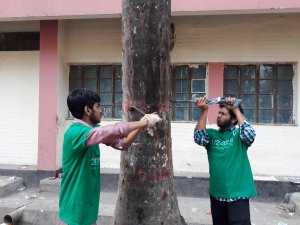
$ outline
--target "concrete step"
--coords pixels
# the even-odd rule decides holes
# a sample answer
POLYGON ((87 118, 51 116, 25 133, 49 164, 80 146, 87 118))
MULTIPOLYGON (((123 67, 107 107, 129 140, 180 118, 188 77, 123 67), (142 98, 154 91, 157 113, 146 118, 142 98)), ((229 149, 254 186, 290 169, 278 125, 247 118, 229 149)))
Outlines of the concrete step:
MULTIPOLYGON (((286 195, 287 194, 296 192, 300 192, 300 177, 296 177, 263 175, 262 176, 256 175, 254 177, 258 194, 257 200, 262 201, 283 201, 286 195)), ((61 171, 38 171, 34 166, 17 166, 15 167, 6 165, 0 165, 0 174, 11 177, 15 176, 24 178, 25 187, 38 187, 41 183, 41 190, 52 191, 56 192, 59 190, 60 182, 59 180, 49 180, 49 179, 57 176, 61 171)), ((208 198, 209 177, 207 173, 175 171, 174 178, 174 184, 176 192, 179 196, 192 197, 199 197, 208 198)), ((118 187, 119 169, 113 168, 101 168, 101 191, 107 191, 116 192, 118 187)))
POLYGON ((23 165, 10 165, 0 164, 0 174, 1 176, 5 176, 14 177, 12 176, 18 177, 22 177, 24 181, 25 186, 28 187, 38 187, 39 183, 40 180, 49 177, 56 177, 59 172, 61 172, 61 170, 55 171, 37 170, 37 166, 23 165))
MULTIPOLYGON (((284 200, 287 194, 296 192, 300 192, 300 183, 296 182, 291 182, 296 179, 290 179, 286 177, 264 176, 254 176, 256 186, 258 195, 256 199, 260 201, 279 202, 284 200)), ((208 198, 209 177, 208 174, 200 173, 177 173, 174 177, 174 184, 176 192, 178 196, 189 197, 204 198, 208 198)), ((101 191, 108 192, 117 192, 118 188, 118 182, 119 176, 118 171, 106 170, 101 171, 101 191)), ((60 186, 60 178, 55 178, 50 177, 45 179, 40 180, 40 187, 41 191, 59 192, 60 186)))
MULTIPOLYGON (((294 205, 295 207, 295 212, 299 217, 300 215, 300 192, 295 192, 297 193, 293 193, 290 198, 290 204, 294 205)), ((300 225, 300 220, 299 223, 300 225)))
POLYGON ((15 192, 20 188, 24 187, 23 180, 22 178, 13 176, 0 176, 0 197, 6 196, 11 194, 15 192))
MULTIPOLYGON (((1 222, 1 217, 23 207, 22 215, 20 225, 58 225, 59 222, 57 214, 58 210, 58 196, 61 180, 58 178, 51 178, 40 180, 40 187, 34 188, 30 188, 23 190, 18 188, 23 187, 23 182, 21 178, 13 177, 0 177, 0 193, 3 193, 0 199, 0 224, 1 222)), ((299 193, 295 193, 291 195, 291 202, 296 205, 296 214, 280 208, 276 206, 283 200, 285 193, 295 192, 299 186, 298 182, 293 183, 288 180, 278 180, 261 178, 255 181, 260 194, 262 190, 265 196, 270 196, 266 199, 261 197, 251 201, 251 205, 252 223, 256 225, 275 225, 279 224, 300 225, 300 221, 299 208, 300 204, 299 193), (282 198, 278 201, 269 194, 281 193, 282 198), (263 187, 268 190, 263 191, 263 187)), ((205 191, 207 196, 207 189, 209 180, 207 176, 191 176, 190 174, 183 176, 175 176, 174 181, 175 186, 178 197, 178 202, 181 214, 189 225, 211 225, 210 205, 208 197, 195 197, 197 189, 202 196, 205 191), (187 196, 189 191, 191 191, 190 196, 187 196)), ((101 193, 98 225, 111 225, 113 218, 117 195, 117 189, 118 173, 103 173, 101 176, 101 193)))
MULTIPOLYGON (((0 198, 0 217, 5 215, 21 207, 25 207, 23 209, 21 220, 17 225, 59 225, 58 213, 58 194, 49 192, 40 192, 38 188, 34 189, 30 188, 12 195, 0 198), (25 196, 31 196, 29 198, 25 196)), ((278 203, 272 202, 260 202, 251 200, 250 203, 252 224, 259 225, 276 225, 281 224, 296 225, 300 225, 300 216, 280 209, 277 207, 278 203)), ((202 198, 184 197, 178 196, 178 202, 181 215, 183 216, 188 225, 211 225, 212 223, 210 209, 210 203, 208 198, 202 198)), ((111 225, 113 218, 115 205, 117 200, 117 193, 101 192, 99 213, 98 218, 98 225, 111 225)))

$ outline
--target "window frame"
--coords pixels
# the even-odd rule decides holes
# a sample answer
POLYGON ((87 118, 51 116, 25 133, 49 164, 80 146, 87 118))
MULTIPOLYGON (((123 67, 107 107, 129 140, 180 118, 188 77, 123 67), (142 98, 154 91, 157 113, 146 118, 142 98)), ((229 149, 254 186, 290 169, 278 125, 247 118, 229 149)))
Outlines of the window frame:
POLYGON ((196 63, 194 64, 182 63, 184 64, 172 64, 171 67, 171 74, 172 88, 171 99, 174 100, 170 105, 170 109, 171 117, 172 122, 194 122, 197 120, 193 120, 193 109, 198 108, 196 107, 195 107, 193 102, 184 102, 181 104, 186 104, 186 106, 176 106, 176 80, 188 80, 188 91, 186 92, 178 92, 181 94, 187 94, 190 101, 195 93, 198 96, 202 96, 206 95, 207 91, 207 81, 208 77, 207 70, 207 64, 196 63), (192 92, 192 81, 194 80, 204 80, 205 84, 204 85, 204 91, 206 92, 192 92), (188 119, 186 120, 176 120, 176 108, 187 108, 188 112, 188 119), (199 78, 197 79, 192 77, 192 71, 195 66, 199 66, 196 68, 203 67, 205 70, 205 78, 199 78), (188 71, 188 74, 186 79, 180 78, 176 78, 176 67, 187 67, 188 71))
MULTIPOLYGON (((257 63, 255 64, 224 64, 223 83, 223 90, 224 96, 230 96, 239 98, 243 95, 254 95, 255 101, 255 107, 249 109, 254 111, 254 117, 251 123, 259 125, 295 125, 294 110, 294 93, 295 85, 294 87, 295 67, 295 63, 257 63), (255 78, 253 79, 255 84, 255 89, 254 94, 248 93, 243 92, 242 87, 243 81, 252 79, 246 78, 248 79, 242 78, 241 74, 242 68, 248 66, 255 66, 255 78), (278 93, 278 84, 280 80, 292 82, 292 89, 290 93, 284 93, 282 94, 278 93), (285 66, 292 67, 291 70, 292 74, 290 78, 282 79, 278 78, 278 70, 281 66, 285 66), (237 80, 238 86, 236 97, 233 93, 227 92, 226 94, 225 86, 227 80, 237 80), (280 108, 277 98, 281 96, 291 96, 291 108, 280 108), (290 111, 291 115, 291 120, 287 123, 280 122, 278 114, 280 110, 290 111), (262 93, 260 89, 260 81, 272 81, 272 91, 269 93, 262 93), (273 121, 269 122, 261 121, 260 110, 272 110, 272 115, 273 121), (261 96, 272 96, 273 98, 271 102, 272 106, 268 108, 262 108, 259 101, 261 98, 261 96), (225 69, 229 66, 238 68, 237 78, 226 78, 225 69), (260 77, 260 70, 262 66, 272 68, 272 78, 268 78, 260 77)), ((248 108, 244 108, 247 110, 248 108)))
MULTIPOLYGON (((122 75, 122 65, 118 63, 112 64, 75 64, 71 63, 68 64, 69 72, 69 91, 71 91, 71 80, 78 80, 79 86, 84 89, 86 80, 94 79, 96 83, 96 92, 100 95, 101 99, 101 104, 102 110, 105 110, 105 107, 111 107, 111 117, 105 115, 103 120, 122 120, 122 115, 116 118, 116 107, 122 107, 122 101, 118 106, 116 103, 117 101, 116 96, 123 93, 123 91, 116 91, 116 80, 123 80, 121 75, 121 78, 117 78, 117 67, 120 66, 120 71, 122 75), (111 75, 112 83, 112 92, 101 92, 100 83, 101 79, 109 79, 107 78, 101 78, 101 66, 112 66, 112 77, 111 75), (97 66, 97 74, 95 78, 85 78, 84 75, 85 67, 90 66, 97 66), (104 104, 100 93, 112 93, 112 104, 104 104), (79 67, 80 69, 79 73, 75 76, 72 77, 71 71, 73 66, 75 67, 79 67)), ((188 91, 180 93, 187 95, 189 100, 192 99, 193 95, 202 96, 206 95, 207 91, 207 81, 208 77, 207 70, 207 64, 202 64, 171 64, 171 77, 170 75, 171 82, 171 99, 176 101, 176 80, 187 80, 188 84, 188 91), (196 80, 204 80, 204 92, 192 92, 192 82, 196 80), (176 67, 187 67, 188 73, 187 78, 181 79, 176 79, 176 67), (201 78, 194 78, 192 75, 194 68, 204 69, 204 73, 200 71, 198 75, 195 74, 195 76, 199 76, 201 78)), ((196 108, 192 102, 182 102, 182 104, 186 106, 180 106, 176 105, 176 102, 171 102, 170 107, 170 117, 172 122, 194 122, 197 120, 193 119, 193 110, 196 108), (176 120, 176 108, 187 108, 188 112, 187 120, 176 120)), ((198 118, 198 115, 194 116, 198 118)), ((197 108, 197 112, 199 111, 197 108)))
POLYGON ((0 32, 0 51, 39 51, 40 49, 40 32, 38 31, 28 31, 26 32, 0 32))
MULTIPOLYGON (((69 71, 69 93, 71 90, 70 83, 72 78, 71 75, 71 68, 72 66, 81 68, 80 69, 80 77, 75 78, 74 76, 73 79, 78 80, 79 80, 80 84, 80 87, 74 87, 77 88, 85 88, 85 81, 88 80, 95 80, 96 84, 96 90, 94 90, 95 92, 99 94, 101 98, 101 107, 104 112, 106 108, 111 108, 111 117, 107 116, 103 116, 102 120, 122 120, 122 114, 121 117, 116 117, 116 107, 121 107, 122 109, 122 102, 120 105, 116 103, 116 95, 117 93, 121 93, 123 92, 115 91, 116 84, 115 86, 115 80, 121 80, 114 77, 116 77, 117 67, 119 66, 122 73, 122 65, 118 63, 110 64, 74 64, 72 63, 68 65, 69 71), (84 75, 84 71, 85 67, 89 67, 90 66, 96 66, 96 77, 94 78, 85 78, 84 75), (106 92, 101 92, 100 81, 102 79, 111 79, 111 92, 105 91, 106 92), (107 66, 111 67, 111 78, 101 78, 100 69, 101 71, 101 66, 107 66), (101 95, 103 93, 111 93, 112 95, 111 102, 112 100, 111 104, 104 104, 103 102, 103 98, 101 95)), ((70 112, 69 115, 71 115, 70 112)))

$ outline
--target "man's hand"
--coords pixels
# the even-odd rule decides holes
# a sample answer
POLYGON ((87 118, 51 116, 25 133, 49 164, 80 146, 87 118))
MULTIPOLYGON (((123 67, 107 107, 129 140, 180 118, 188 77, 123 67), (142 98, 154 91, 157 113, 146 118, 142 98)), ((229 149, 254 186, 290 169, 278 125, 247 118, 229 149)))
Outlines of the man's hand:
POLYGON ((236 102, 236 98, 234 97, 226 97, 226 108, 233 111, 237 109, 239 107, 234 104, 236 102))
POLYGON ((148 124, 149 123, 147 118, 146 117, 147 114, 146 114, 139 120, 144 123, 145 123, 145 128, 148 124))
POLYGON ((154 132, 156 128, 155 126, 157 123, 162 121, 162 119, 158 116, 156 112, 155 112, 151 114, 145 114, 144 117, 142 117, 140 121, 145 121, 146 119, 147 123, 147 129, 148 133, 152 136, 154 135, 154 132))
POLYGON ((204 97, 200 97, 195 103, 195 105, 203 111, 207 110, 208 108, 207 102, 207 98, 205 95, 204 97))
POLYGON ((154 127, 156 124, 157 123, 162 121, 162 119, 155 113, 151 113, 153 114, 147 114, 144 116, 148 121, 148 126, 146 127, 150 128, 154 127))

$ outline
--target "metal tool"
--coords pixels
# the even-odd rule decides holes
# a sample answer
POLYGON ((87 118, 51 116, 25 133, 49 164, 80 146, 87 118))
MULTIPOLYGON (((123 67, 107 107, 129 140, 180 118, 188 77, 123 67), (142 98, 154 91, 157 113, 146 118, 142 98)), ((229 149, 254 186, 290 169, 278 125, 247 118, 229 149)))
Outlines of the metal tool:
POLYGON ((140 109, 135 106, 130 106, 128 110, 131 112, 137 111, 138 112, 142 114, 143 115, 145 115, 145 113, 140 109))
MULTIPOLYGON (((207 99, 207 104, 226 104, 226 98, 224 97, 216 97, 218 98, 213 98, 207 99)), ((240 99, 235 99, 235 101, 233 105, 236 106, 240 105, 240 104, 242 100, 240 99)))
MULTIPOLYGON (((217 97, 215 98, 211 98, 207 99, 207 104, 226 104, 226 98, 224 97, 217 97)), ((199 97, 193 97, 192 99, 186 100, 171 100, 171 102, 179 102, 177 103, 184 102, 192 102, 194 103, 198 101, 199 97)), ((238 106, 242 101, 241 99, 235 99, 234 106, 238 106)))

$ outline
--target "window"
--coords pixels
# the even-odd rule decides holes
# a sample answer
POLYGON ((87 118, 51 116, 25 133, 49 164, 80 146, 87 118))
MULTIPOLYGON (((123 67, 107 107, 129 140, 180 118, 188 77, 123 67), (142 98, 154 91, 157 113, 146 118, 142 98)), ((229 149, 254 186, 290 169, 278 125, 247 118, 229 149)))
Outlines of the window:
POLYGON ((173 79, 174 77, 173 84, 173 92, 172 97, 175 101, 172 107, 172 119, 176 121, 185 121, 198 120, 200 111, 192 102, 188 102, 195 96, 199 97, 205 95, 206 91, 206 67, 201 65, 197 65, 196 67, 190 67, 187 65, 175 65, 172 69, 173 79))
POLYGON ((122 98, 121 65, 71 65, 69 75, 69 89, 70 91, 76 88, 86 88, 96 92, 100 95, 101 99, 101 107, 105 118, 114 118, 118 119, 122 118, 122 98))
POLYGON ((39 46, 40 42, 39 32, 9 32, 1 33, 0 31, 0 51, 24 51, 39 50, 39 46))
MULTIPOLYGON (((122 119, 122 76, 121 65, 70 65, 69 80, 69 89, 70 91, 76 88, 86 88, 97 92, 101 98, 101 106, 105 118, 109 118, 122 119)), ((173 100, 178 101, 171 104, 170 113, 171 111, 172 120, 181 121, 186 121, 197 120, 199 116, 200 110, 194 106, 194 104, 188 101, 194 96, 204 96, 206 91, 206 66, 198 65, 195 67, 190 67, 187 65, 172 66, 173 81, 172 94, 173 100)))
POLYGON ((260 64, 258 65, 227 65, 224 69, 224 96, 231 96, 243 99, 242 100, 242 105, 245 111, 245 115, 249 121, 260 124, 294 124, 293 115, 293 74, 294 76, 293 65, 289 64, 260 64))

